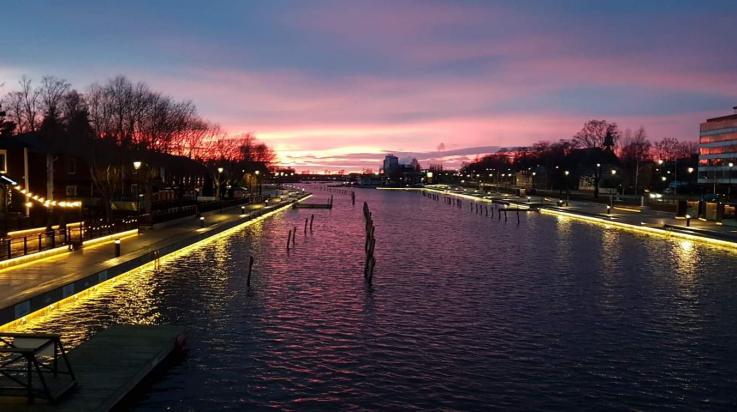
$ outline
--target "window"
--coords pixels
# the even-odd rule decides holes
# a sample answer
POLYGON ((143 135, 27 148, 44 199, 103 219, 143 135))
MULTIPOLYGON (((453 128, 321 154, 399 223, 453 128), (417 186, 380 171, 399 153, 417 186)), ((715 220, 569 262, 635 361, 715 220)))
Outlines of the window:
POLYGON ((69 158, 67 161, 67 174, 71 175, 75 175, 77 172, 77 159, 73 158, 69 158))
POLYGON ((66 188, 66 197, 76 197, 77 195, 77 185, 67 185, 66 188))
POLYGON ((0 150, 0 173, 7 173, 7 151, 5 150, 0 150))

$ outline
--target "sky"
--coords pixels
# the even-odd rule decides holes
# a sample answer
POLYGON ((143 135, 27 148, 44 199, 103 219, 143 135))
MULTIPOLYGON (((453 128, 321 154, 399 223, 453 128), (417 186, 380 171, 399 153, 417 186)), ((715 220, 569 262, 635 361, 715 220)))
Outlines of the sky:
POLYGON ((698 139, 698 124, 706 118, 731 113, 737 99, 737 0, 666 0, 403 1, 184 1, 64 1, 5 0, 0 7, 0 94, 13 90, 22 74, 38 79, 45 74, 65 78, 79 90, 121 74, 178 98, 194 101, 203 117, 218 123, 232 134, 251 132, 276 149, 281 164, 312 171, 378 169, 385 153, 393 153, 406 161, 416 156, 424 166, 433 161, 450 169, 496 149, 570 137, 590 118, 617 122, 623 130, 644 126, 650 138, 698 139))

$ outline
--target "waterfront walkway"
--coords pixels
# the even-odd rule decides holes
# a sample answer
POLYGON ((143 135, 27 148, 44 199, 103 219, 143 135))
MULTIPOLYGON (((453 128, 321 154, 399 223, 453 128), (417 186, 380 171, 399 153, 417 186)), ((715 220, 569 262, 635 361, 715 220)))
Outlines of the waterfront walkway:
POLYGON ((676 218, 674 213, 660 211, 646 207, 616 205, 607 212, 607 205, 590 201, 570 201, 568 206, 558 204, 560 199, 545 197, 533 196, 529 198, 500 193, 490 194, 482 194, 488 198, 483 198, 471 191, 463 192, 448 192, 432 189, 425 189, 431 192, 447 196, 460 196, 468 201, 501 202, 509 203, 511 207, 529 207, 537 209, 544 213, 571 217, 638 231, 644 231, 659 235, 670 235, 720 244, 728 247, 737 248, 737 227, 719 224, 715 222, 692 218, 688 222, 683 218, 676 218))
POLYGON ((286 206, 298 200, 295 196, 270 205, 259 204, 246 206, 246 214, 242 216, 240 206, 217 212, 205 213, 205 225, 203 229, 199 220, 194 216, 174 222, 166 227, 147 231, 121 238, 121 257, 115 257, 115 245, 112 239, 101 243, 84 247, 80 250, 47 257, 0 270, 0 326, 10 322, 124 272, 146 263, 157 256, 169 253, 269 212, 286 206))

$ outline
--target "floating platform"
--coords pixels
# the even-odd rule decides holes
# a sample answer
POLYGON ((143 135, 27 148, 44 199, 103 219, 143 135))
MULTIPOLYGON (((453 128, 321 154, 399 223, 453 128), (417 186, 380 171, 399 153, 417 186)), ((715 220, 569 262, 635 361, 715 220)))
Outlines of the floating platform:
POLYGON ((169 326, 121 326, 112 327, 97 334, 91 339, 68 353, 69 360, 77 380, 77 387, 54 404, 38 398, 32 404, 24 397, 0 397, 0 411, 6 412, 97 411, 108 411, 118 406, 150 375, 161 367, 176 354, 183 351, 184 337, 182 328, 169 326))
POLYGON ((306 209, 332 209, 332 204, 328 203, 327 204, 305 203, 300 203, 298 202, 293 204, 293 206, 296 210, 297 208, 306 209))

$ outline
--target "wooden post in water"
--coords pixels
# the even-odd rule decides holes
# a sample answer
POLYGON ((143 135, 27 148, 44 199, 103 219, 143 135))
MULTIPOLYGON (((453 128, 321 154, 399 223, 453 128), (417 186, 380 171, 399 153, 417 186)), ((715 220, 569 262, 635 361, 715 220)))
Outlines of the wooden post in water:
POLYGON ((251 277, 252 273, 252 269, 254 262, 254 257, 252 256, 250 256, 249 261, 248 273, 247 278, 247 286, 250 288, 251 277))
POLYGON ((287 244, 287 250, 291 249, 290 248, 290 244, 292 236, 292 232, 293 231, 289 230, 287 244))
POLYGON ((366 202, 364 202, 363 211, 365 222, 366 237, 365 246, 365 253, 366 255, 364 267, 364 276, 369 285, 372 283, 373 271, 375 263, 374 253, 375 243, 375 239, 374 235, 375 227, 374 227, 371 213, 366 202))
POLYGON ((516 210, 517 218, 517 223, 520 224, 520 222, 519 209, 516 210))
POLYGON ((294 226, 293 231, 292 242, 292 246, 294 246, 296 245, 295 240, 296 242, 296 226, 294 226))
POLYGON ((310 232, 312 232, 314 216, 314 214, 312 214, 310 218, 310 225, 309 223, 310 232))
POLYGON ((307 234, 308 222, 308 218, 305 218, 304 231, 305 236, 307 234))

